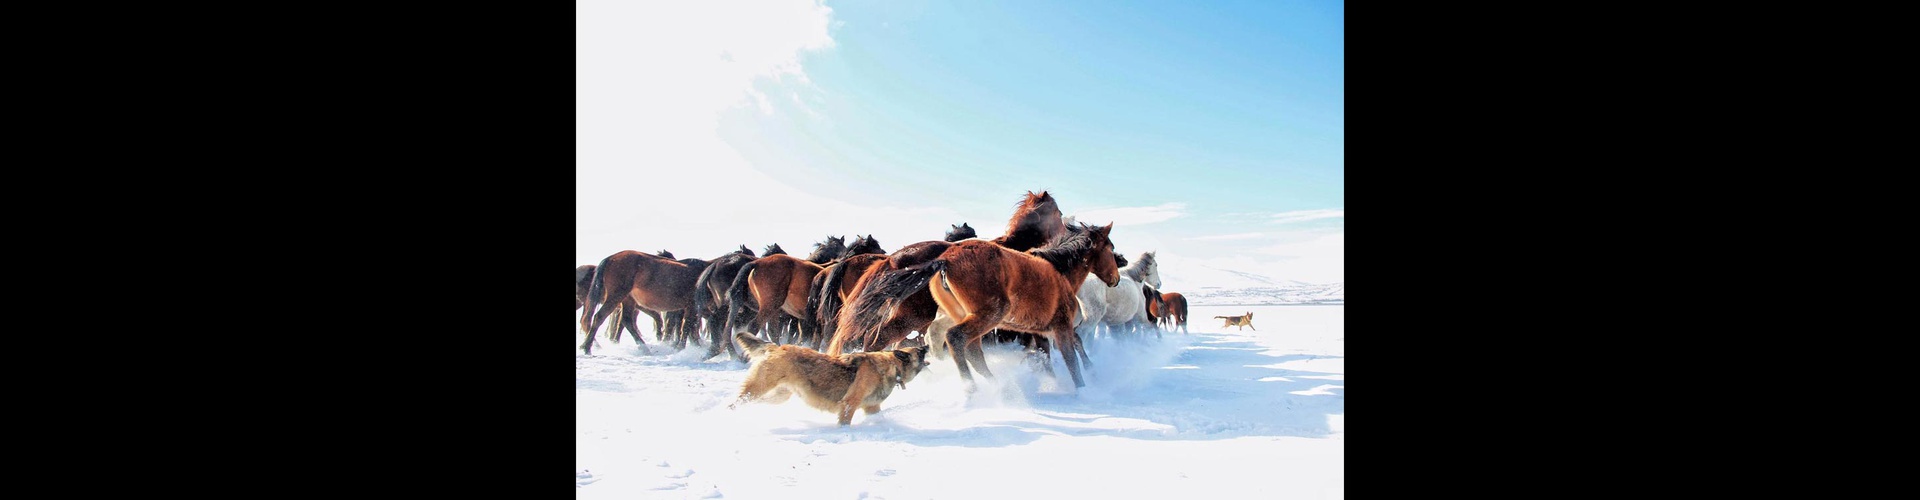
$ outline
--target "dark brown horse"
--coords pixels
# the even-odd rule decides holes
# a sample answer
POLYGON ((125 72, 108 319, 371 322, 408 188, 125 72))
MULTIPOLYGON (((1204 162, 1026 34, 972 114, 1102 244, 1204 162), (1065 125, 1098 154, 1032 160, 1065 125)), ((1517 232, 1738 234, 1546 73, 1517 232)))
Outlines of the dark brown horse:
POLYGON ((886 252, 872 235, 857 236, 854 242, 847 247, 842 256, 826 264, 821 271, 815 275, 809 285, 809 294, 805 313, 808 331, 815 332, 809 339, 810 348, 817 350, 822 348, 828 335, 820 328, 837 310, 838 305, 843 302, 853 290, 854 280, 844 279, 849 274, 858 276, 875 263, 887 259, 886 252), (836 300, 826 300, 830 296, 836 300))
MULTIPOLYGON (((939 309, 934 303, 931 294, 924 290, 914 290, 891 309, 891 315, 875 319, 880 325, 849 323, 851 310, 871 281, 884 273, 918 265, 934 259, 958 242, 972 236, 943 241, 925 241, 906 246, 890 255, 887 261, 874 264, 857 280, 854 287, 857 291, 830 326, 823 325, 823 330, 828 330, 832 339, 824 352, 838 355, 851 346, 869 352, 883 350, 897 344, 916 331, 929 336, 939 309)), ((1017 251, 1024 251, 1038 246, 1068 231, 1056 201, 1046 190, 1036 193, 1029 191, 1023 196, 1009 220, 1006 233, 989 242, 1017 251)), ((942 339, 928 338, 936 356, 946 356, 945 345, 942 339)), ((973 229, 964 224, 948 234, 951 239, 963 228, 969 232, 973 229)))
MULTIPOLYGON (((598 266, 594 264, 587 264, 576 267, 576 311, 585 307, 593 274, 598 266)), ((639 336, 637 317, 642 311, 629 297, 624 299, 623 305, 630 305, 634 307, 625 307, 621 309, 623 315, 621 319, 616 321, 625 332, 635 336, 639 336)), ((617 328, 611 335, 613 342, 618 343, 621 333, 617 328)), ((660 328, 660 318, 655 317, 656 329, 660 328)))
POLYGON ((813 252, 804 260, 783 254, 763 256, 744 265, 736 272, 727 292, 728 311, 725 330, 730 338, 733 333, 744 332, 757 336, 764 329, 772 341, 779 343, 796 343, 807 335, 805 313, 812 279, 830 262, 846 250, 843 237, 831 236, 816 245, 813 252), (785 324, 793 324, 794 328, 790 335, 785 328, 785 324))
POLYGON ((867 325, 863 337, 875 336, 894 305, 917 290, 929 290, 941 313, 955 319, 955 324, 946 332, 947 342, 955 351, 954 360, 971 393, 975 386, 970 367, 977 367, 984 376, 992 377, 979 342, 996 327, 1044 336, 1061 352, 1076 388, 1085 386, 1079 357, 1075 354, 1079 341, 1072 324, 1079 311, 1076 293, 1089 273, 1112 287, 1120 281, 1109 236, 1113 225, 1095 228, 1083 224, 1069 227, 1067 233, 1044 246, 1020 253, 993 243, 976 240, 958 242, 930 262, 886 273, 873 280, 849 308, 847 326, 867 325))
MULTIPOLYGON (((724 337, 724 328, 727 317, 727 290, 739 268, 756 259, 756 255, 743 244, 735 251, 712 260, 696 279, 695 292, 691 313, 702 322, 701 331, 708 342, 708 358, 718 355, 723 349, 729 351, 735 359, 745 361, 746 357, 730 339, 724 337)), ((776 243, 764 247, 764 255, 786 254, 776 243)))
POLYGON ((1187 328, 1188 304, 1183 295, 1177 292, 1165 292, 1160 295, 1161 307, 1158 314, 1162 322, 1166 324, 1166 330, 1171 331, 1176 325, 1183 334, 1190 334, 1187 328))
MULTIPOLYGON (((657 313, 681 311, 690 308, 694 281, 707 263, 698 259, 675 260, 643 252, 626 250, 607 257, 599 263, 594 274, 581 320, 582 329, 589 335, 581 347, 585 353, 590 355, 594 334, 608 317, 617 311, 626 308, 620 296, 629 296, 642 312, 657 313)), ((650 353, 644 341, 635 335, 642 354, 650 353)))
POLYGON ((1164 308, 1165 304, 1161 295, 1151 284, 1141 284, 1141 291, 1143 295, 1145 312, 1148 324, 1152 325, 1157 338, 1161 338, 1160 317, 1160 310, 1164 308))

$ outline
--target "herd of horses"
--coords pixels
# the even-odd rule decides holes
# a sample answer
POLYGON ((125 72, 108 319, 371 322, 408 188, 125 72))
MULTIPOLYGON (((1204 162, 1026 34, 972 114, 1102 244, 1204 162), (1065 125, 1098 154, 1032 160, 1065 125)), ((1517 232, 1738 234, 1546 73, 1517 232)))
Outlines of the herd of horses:
POLYGON ((938 358, 952 357, 970 391, 974 387, 973 370, 992 378, 985 364, 983 342, 1023 344, 1032 364, 1051 373, 1050 352, 1060 352, 1076 387, 1083 387, 1082 362, 1090 363, 1083 338, 1133 338, 1176 328, 1186 334, 1187 303, 1178 292, 1158 292, 1161 282, 1155 252, 1144 252, 1131 261, 1113 249, 1112 225, 1094 226, 1065 219, 1050 192, 1027 192, 1018 203, 1003 235, 983 240, 968 224, 951 225, 943 239, 909 244, 889 254, 872 235, 858 236, 849 245, 843 237, 827 237, 803 259, 789 255, 775 243, 757 255, 745 246, 714 259, 675 259, 671 252, 622 251, 576 269, 576 306, 586 338, 579 348, 591 356, 597 332, 604 328, 617 344, 625 331, 645 354, 649 352, 637 326, 640 313, 653 319, 656 340, 682 350, 690 342, 705 342, 709 359, 725 350, 737 361, 746 359, 732 339, 734 332, 747 332, 781 344, 798 344, 835 356, 851 350, 871 352, 926 344, 938 358))

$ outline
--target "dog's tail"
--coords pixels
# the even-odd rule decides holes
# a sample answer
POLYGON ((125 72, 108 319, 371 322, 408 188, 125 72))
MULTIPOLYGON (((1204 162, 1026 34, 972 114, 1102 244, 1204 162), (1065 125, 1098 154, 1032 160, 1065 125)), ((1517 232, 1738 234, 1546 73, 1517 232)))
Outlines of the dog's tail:
POLYGON ((735 334, 735 341, 750 360, 756 361, 765 357, 767 348, 770 343, 762 340, 758 338, 754 335, 743 331, 735 334))
POLYGON ((1224 319, 1235 319, 1239 317, 1235 316, 1215 316, 1215 318, 1224 319))

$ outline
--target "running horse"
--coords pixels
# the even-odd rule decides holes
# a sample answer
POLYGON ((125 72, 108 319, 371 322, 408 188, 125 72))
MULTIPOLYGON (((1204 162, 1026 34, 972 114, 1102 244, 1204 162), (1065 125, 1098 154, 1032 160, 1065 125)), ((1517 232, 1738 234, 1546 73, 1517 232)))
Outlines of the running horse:
POLYGON ((1183 334, 1190 334, 1187 327, 1188 303, 1184 296, 1177 292, 1163 292, 1160 296, 1162 306, 1157 314, 1166 326, 1166 330, 1170 331, 1177 326, 1183 334))
MULTIPOLYGON (((932 351, 939 356, 946 356, 945 335, 933 335, 946 329, 948 319, 935 326, 939 310, 928 290, 915 290, 889 307, 890 315, 859 319, 880 324, 853 323, 852 311, 861 300, 876 300, 866 298, 869 283, 885 273, 918 265, 932 260, 961 241, 984 241, 1016 251, 1024 251, 1041 245, 1068 230, 1055 199, 1046 191, 1035 193, 1029 190, 1017 204, 1004 234, 991 240, 973 240, 974 236, 960 236, 964 232, 973 232, 972 228, 964 224, 949 232, 947 241, 924 241, 906 246, 889 255, 887 260, 873 265, 855 282, 854 290, 833 320, 823 324, 823 329, 831 338, 825 353, 837 356, 850 346, 869 352, 883 350, 898 344, 917 330, 926 336, 932 351)), ((822 301, 834 301, 835 297, 825 297, 822 301)))
MULTIPOLYGON (((626 249, 603 259, 596 268, 581 319, 581 326, 588 336, 580 348, 590 356, 595 333, 609 316, 628 307, 620 296, 631 297, 633 303, 644 312, 653 313, 680 312, 690 307, 695 279, 709 263, 699 259, 674 260, 663 256, 626 249)), ((642 354, 651 354, 645 343, 636 333, 635 339, 642 354)))
MULTIPOLYGON (((576 267, 576 312, 585 306, 594 272, 597 268, 597 264, 587 264, 576 267)), ((622 309, 623 318, 617 322, 628 333, 638 337, 637 315, 642 311, 629 298, 624 298, 623 305, 630 305, 634 307, 622 309)), ((611 335, 614 342, 618 344, 620 337, 620 332, 617 328, 611 335)), ((655 317, 656 329, 660 328, 659 318, 655 317)))
POLYGON ((783 254, 763 256, 742 266, 733 277, 727 293, 728 311, 725 323, 729 338, 737 331, 757 335, 771 323, 778 325, 794 322, 796 326, 790 334, 782 327, 777 326, 769 331, 768 340, 782 344, 792 344, 805 337, 809 325, 804 316, 813 277, 823 269, 824 265, 841 256, 846 249, 844 237, 830 236, 816 245, 812 253, 804 260, 783 254))
MULTIPOLYGON (((712 260, 707 268, 696 279, 692 311, 703 323, 702 331, 709 342, 707 359, 717 355, 724 349, 731 353, 734 359, 742 361, 748 360, 733 341, 725 337, 726 333, 722 331, 727 318, 727 291, 740 268, 758 257, 743 244, 736 251, 712 260)), ((761 255, 774 255, 787 253, 775 242, 766 246, 761 255)))
POLYGON ((1085 386, 1079 357, 1074 354, 1080 343, 1072 325, 1078 310, 1076 292, 1089 274, 1114 287, 1120 279, 1110 238, 1112 223, 1098 228, 1079 223, 1044 246, 1023 252, 985 241, 969 240, 956 243, 929 262, 885 273, 871 282, 846 312, 854 319, 847 325, 864 325, 863 337, 873 338, 884 325, 879 319, 891 313, 893 306, 920 289, 930 292, 940 312, 956 320, 946 333, 946 344, 955 348, 954 360, 971 394, 976 387, 971 368, 977 367, 983 375, 991 378, 979 341, 996 328, 1032 333, 1047 338, 1062 353, 1076 389, 1085 386))
POLYGON ((807 304, 803 312, 807 323, 807 330, 812 333, 807 340, 810 348, 817 350, 822 349, 829 335, 821 329, 830 316, 837 313, 837 307, 853 290, 854 281, 844 278, 849 274, 858 276, 875 263, 887 259, 887 253, 871 234, 864 236, 856 236, 855 242, 849 245, 842 256, 826 264, 820 272, 815 274, 810 283, 807 304), (839 300, 827 301, 829 295, 839 300))

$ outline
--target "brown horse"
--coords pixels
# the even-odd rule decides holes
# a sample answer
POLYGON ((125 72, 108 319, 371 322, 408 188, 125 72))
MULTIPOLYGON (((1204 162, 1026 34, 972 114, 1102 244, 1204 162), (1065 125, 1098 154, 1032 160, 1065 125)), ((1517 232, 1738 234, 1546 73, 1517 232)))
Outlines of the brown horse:
MULTIPOLYGON (((840 311, 838 317, 822 327, 832 338, 825 352, 838 355, 848 346, 856 346, 867 352, 883 350, 896 345, 916 330, 923 334, 936 355, 946 356, 945 339, 931 337, 935 331, 945 331, 945 325, 935 328, 934 321, 940 311, 927 290, 915 290, 893 307, 891 316, 872 319, 883 323, 879 325, 849 323, 853 303, 861 300, 869 283, 881 274, 918 265, 934 259, 958 242, 974 236, 958 236, 962 231, 973 232, 971 227, 964 224, 950 231, 946 241, 925 241, 906 246, 890 255, 887 261, 872 265, 856 282, 853 289, 858 290, 840 311)), ((1036 193, 1028 191, 1018 203, 1009 220, 1006 233, 989 242, 1017 251, 1024 251, 1038 246, 1068 231, 1056 201, 1046 190, 1036 193)))
POLYGON ((837 308, 854 290, 855 281, 844 278, 849 274, 858 276, 874 264, 887 258, 886 252, 872 235, 857 236, 854 242, 848 246, 842 256, 824 265, 822 271, 815 275, 809 285, 809 294, 805 312, 808 331, 817 333, 811 336, 810 349, 821 350, 827 336, 822 327, 832 315, 837 314, 837 308), (837 300, 826 300, 830 295, 837 300))
POLYGON ((1160 295, 1162 305, 1158 314, 1167 327, 1170 332, 1176 325, 1183 334, 1190 334, 1187 328, 1188 304, 1183 295, 1177 292, 1165 292, 1160 295))
MULTIPOLYGON (((697 259, 675 260, 643 252, 626 250, 607 257, 600 262, 594 274, 581 320, 582 329, 589 335, 581 347, 585 353, 590 355, 593 336, 609 315, 626 307, 620 296, 630 296, 639 309, 650 314, 681 311, 690 307, 694 281, 707 262, 697 259)), ((643 340, 634 335, 643 354, 650 353, 643 340)))
MULTIPOLYGON (((621 319, 616 321, 621 328, 617 328, 611 335, 613 341, 617 344, 621 336, 620 329, 624 329, 628 334, 639 336, 637 317, 642 311, 629 297, 624 299, 623 305, 632 305, 621 309, 623 315, 621 319)), ((591 280, 597 265, 593 264, 586 264, 576 267, 576 311, 586 306, 591 280)), ((660 318, 655 317, 656 329, 660 328, 660 318)))
POLYGON ((1155 325, 1157 336, 1162 317, 1160 311, 1166 306, 1161 294, 1149 284, 1142 284, 1141 290, 1145 301, 1144 305, 1148 323, 1155 325))
POLYGON ((783 254, 764 256, 747 263, 736 272, 727 292, 728 310, 726 324, 728 335, 744 331, 752 335, 768 330, 769 340, 779 343, 797 343, 808 333, 805 312, 813 277, 823 269, 825 264, 839 257, 846 249, 843 237, 831 236, 815 246, 815 250, 804 260, 783 254), (793 324, 794 328, 790 335, 786 332, 785 324, 793 324), (774 328, 768 329, 769 323, 775 323, 774 328))
POLYGON ((997 327, 1046 337, 1062 354, 1076 388, 1085 387, 1076 350, 1079 341, 1072 324, 1079 311, 1076 294, 1089 273, 1112 287, 1120 282, 1109 236, 1113 225, 1095 228, 1083 224, 1069 227, 1067 233, 1042 247, 1022 252, 984 241, 972 240, 956 243, 932 261, 884 274, 872 281, 846 312, 853 316, 848 325, 869 325, 863 336, 875 336, 893 307, 916 290, 928 290, 942 313, 957 320, 946 333, 946 342, 957 353, 953 357, 970 393, 975 386, 970 365, 991 378, 979 341, 997 327))
MULTIPOLYGON (((703 323, 701 330, 708 342, 708 358, 718 355, 723 349, 729 351, 736 360, 746 361, 746 357, 731 340, 724 337, 723 329, 727 316, 727 291, 739 268, 756 259, 756 255, 743 244, 735 251, 712 260, 696 279, 695 290, 691 314, 703 323)), ((764 247, 764 255, 786 254, 776 243, 764 247)))

